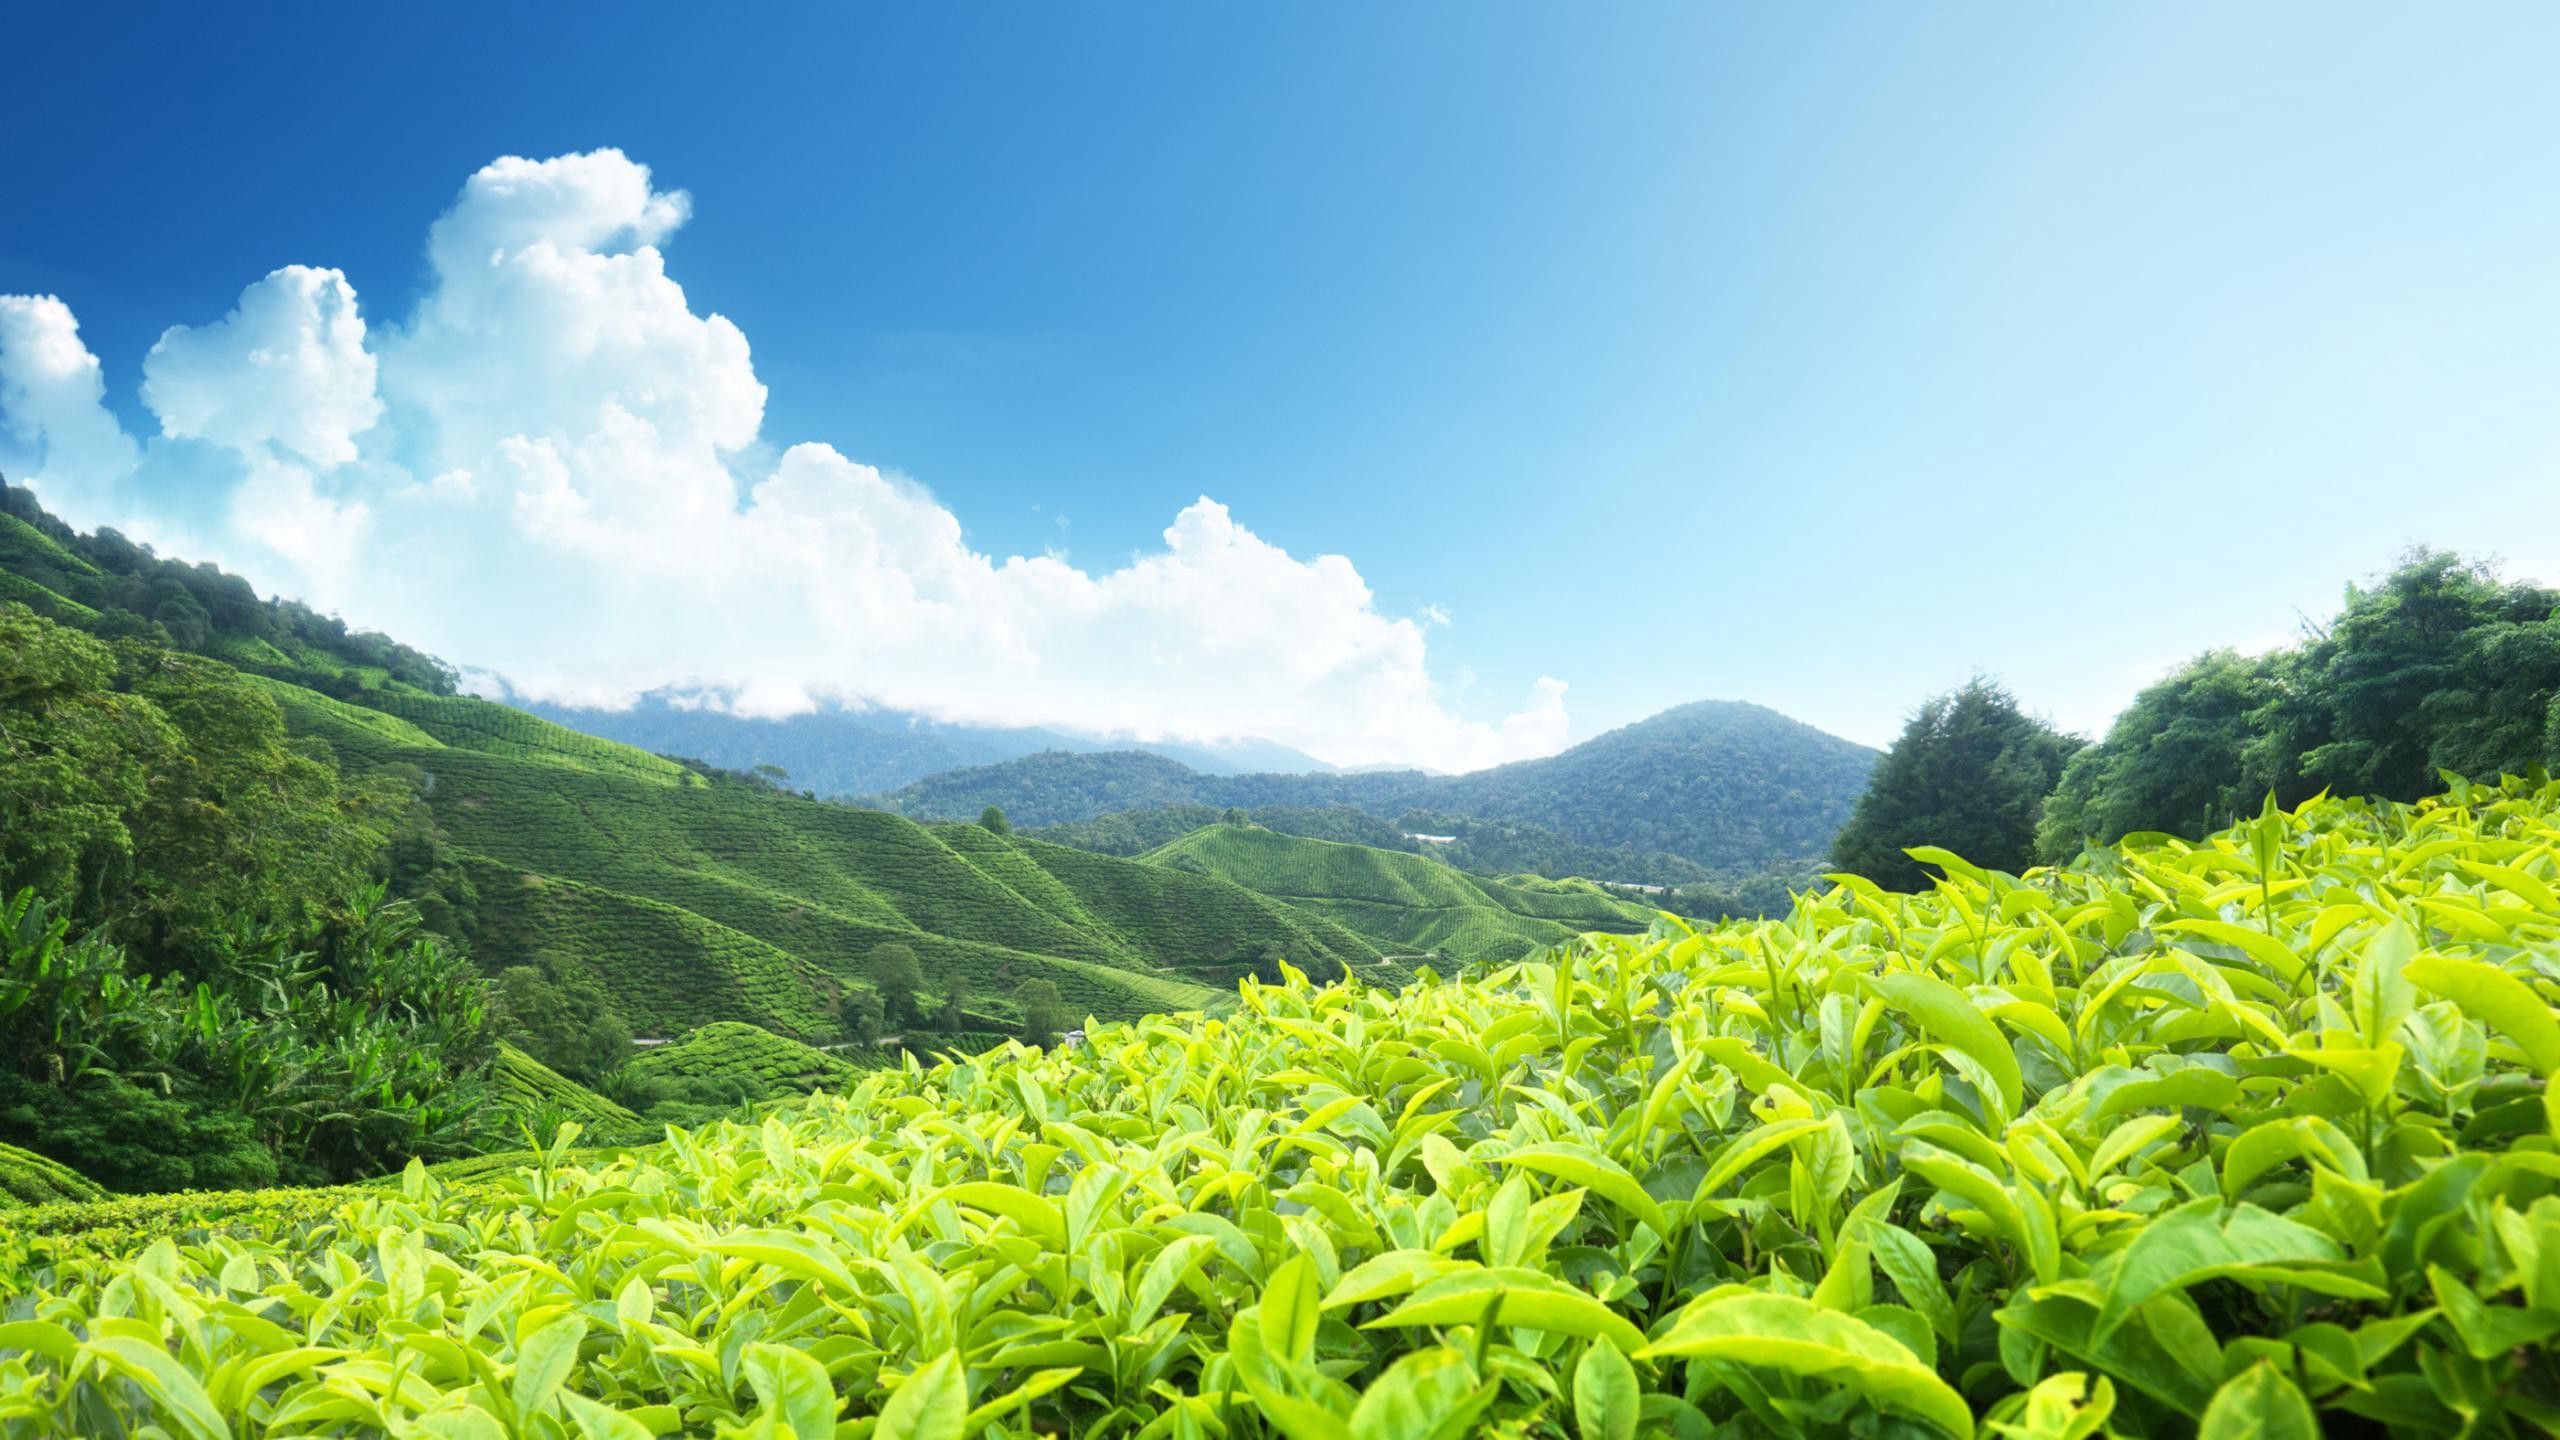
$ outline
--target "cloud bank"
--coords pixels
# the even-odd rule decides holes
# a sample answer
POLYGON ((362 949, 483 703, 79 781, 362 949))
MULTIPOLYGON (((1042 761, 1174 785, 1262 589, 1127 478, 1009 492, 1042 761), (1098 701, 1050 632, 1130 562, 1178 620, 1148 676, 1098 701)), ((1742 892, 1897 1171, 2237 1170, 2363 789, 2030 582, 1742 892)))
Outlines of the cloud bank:
POLYGON ((1519 711, 1493 724, 1460 716, 1430 678, 1424 630, 1447 619, 1388 617, 1348 557, 1298 558, 1262 540, 1206 495, 1172 518, 1160 549, 1098 574, 1050 557, 995 558, 968 546, 959 518, 921 487, 815 443, 780 445, 762 434, 765 399, 745 335, 723 316, 695 314, 660 250, 691 212, 684 192, 656 190, 646 167, 609 150, 538 161, 506 157, 474 174, 426 240, 431 282, 405 321, 368 328, 354 289, 338 270, 290 264, 250 284, 221 319, 167 330, 146 356, 140 398, 160 433, 137 442, 106 408, 101 368, 60 298, 0 295, 0 462, 74 524, 112 524, 240 570, 256 581, 504 679, 531 698, 607 705, 670 687, 747 714, 782 715, 829 703, 881 705, 974 724, 1040 724, 1147 739, 1270 738, 1342 764, 1412 762, 1459 770, 1555 751, 1568 733, 1562 682, 1542 678, 1519 711))

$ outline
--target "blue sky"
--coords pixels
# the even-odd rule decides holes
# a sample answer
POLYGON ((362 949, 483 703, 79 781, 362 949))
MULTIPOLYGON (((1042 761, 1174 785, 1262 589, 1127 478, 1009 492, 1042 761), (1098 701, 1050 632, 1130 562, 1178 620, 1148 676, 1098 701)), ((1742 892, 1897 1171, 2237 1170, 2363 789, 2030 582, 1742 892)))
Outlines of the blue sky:
MULTIPOLYGON (((2091 729, 2162 668, 2211 643, 2267 644, 2415 542, 2502 556, 2510 573, 2560 581, 2560 373, 2549 11, 2479 6, 2451 18, 2337 7, 1420 6, 775 8, 734 26, 679 7, 295 8, 250 23, 200 9, 111 18, 55 7, 8 21, 20 142, 0 148, 0 294, 59 296, 101 369, 103 401, 137 442, 169 425, 142 397, 146 356, 167 326, 212 327, 276 266, 335 268, 384 352, 384 420, 334 470, 287 444, 315 421, 237 420, 239 382, 198 371, 195 434, 166 436, 89 508, 424 643, 569 695, 688 682, 768 708, 854 693, 976 717, 1270 733, 1338 757, 1469 764, 1553 746, 1692 698, 1752 698, 1877 744, 1922 695, 1986 669, 2065 725, 2091 729), (719 453, 744 488, 804 441, 890 475, 849 549, 797 555, 806 583, 757 589, 754 558, 648 633, 602 642, 632 597, 579 566, 638 532, 596 528, 581 561, 478 484, 479 519, 418 520, 386 495, 430 479, 422 368, 387 349, 442 290, 425 238, 484 165, 616 148, 690 209, 656 241, 692 315, 732 321, 766 390, 754 444, 719 453), (1225 559, 1172 586, 1140 573, 1074 634, 1039 627, 1048 581, 955 582, 934 622, 1003 641, 944 676, 947 637, 894 653, 901 614, 840 573, 951 516, 969 555, 1042 555, 1096 579, 1170 550, 1165 531, 1201 497, 1304 575, 1208 526, 1225 559), (383 539, 382 564, 330 569, 256 529, 233 486, 339 510, 294 532, 383 539), (1209 592, 1280 616, 1184 629, 1209 592), (1330 553, 1356 568, 1370 616, 1307 565, 1330 553)), ((14 476, 50 463, 21 415, 0 456, 14 476)), ((788 547, 786 522, 699 542, 788 547)), ((250 356, 246 324, 204 348, 250 356)))

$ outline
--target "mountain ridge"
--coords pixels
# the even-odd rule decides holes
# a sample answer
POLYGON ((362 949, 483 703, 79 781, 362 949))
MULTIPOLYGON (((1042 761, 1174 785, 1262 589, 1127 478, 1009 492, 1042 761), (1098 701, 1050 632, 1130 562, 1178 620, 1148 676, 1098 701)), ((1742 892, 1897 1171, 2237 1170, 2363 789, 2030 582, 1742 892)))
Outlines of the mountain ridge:
POLYGON ((1679 706, 1547 756, 1450 777, 1412 770, 1330 775, 1206 775, 1161 756, 1129 751, 1086 753, 1053 751, 947 772, 865 798, 864 803, 921 818, 974 816, 994 804, 1017 824, 1036 828, 1086 823, 1110 814, 1178 805, 1315 807, 1345 805, 1385 818, 1423 810, 1537 826, 1579 842, 1637 853, 1659 851, 1719 871, 1757 870, 1818 860, 1854 804, 1879 753, 1749 701, 1706 700, 1679 706))

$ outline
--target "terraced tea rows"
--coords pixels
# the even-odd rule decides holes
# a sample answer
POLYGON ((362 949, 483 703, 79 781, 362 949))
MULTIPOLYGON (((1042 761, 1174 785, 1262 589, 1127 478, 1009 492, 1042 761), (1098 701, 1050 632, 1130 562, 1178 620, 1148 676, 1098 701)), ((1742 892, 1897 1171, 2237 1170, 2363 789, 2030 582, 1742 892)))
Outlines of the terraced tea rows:
POLYGON ((2381 1427, 2412 1435, 2550 1433, 2560 1420, 2560 1108, 2546 1082, 2560 1063, 2560 788, 2517 784, 2413 808, 2323 802, 2194 844, 2148 840, 2022 880, 1937 855, 1950 880, 1918 898, 1848 883, 1778 921, 1600 937, 1454 983, 1245 989, 1233 1013, 1096 1026, 1081 1048, 870 1072, 847 1091, 590 1164, 560 1152, 464 1191, 415 1168, 398 1190, 257 1198, 236 1216, 164 1213, 170 1237, 58 1213, 0 1258, 0 1425, 16 1433, 304 1434, 366 1427, 425 1434, 1356 1437, 1542 1435, 2251 1436, 2381 1427))
POLYGON ((1511 960, 1590 930, 1641 934, 1654 920, 1654 912, 1612 898, 1587 882, 1543 880, 1532 876, 1497 878, 1472 875, 1414 854, 1283 834, 1257 826, 1220 824, 1201 828, 1142 857, 1150 865, 1216 876, 1327 918, 1392 955, 1437 957, 1443 965, 1511 960))

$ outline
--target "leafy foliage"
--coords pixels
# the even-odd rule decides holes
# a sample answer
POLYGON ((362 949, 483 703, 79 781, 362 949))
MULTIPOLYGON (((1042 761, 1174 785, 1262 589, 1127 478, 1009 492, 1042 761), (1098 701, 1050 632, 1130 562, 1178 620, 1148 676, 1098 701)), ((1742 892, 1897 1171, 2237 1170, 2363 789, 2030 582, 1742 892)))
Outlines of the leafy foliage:
POLYGON ((122 949, 95 936, 70 940, 67 922, 23 890, 0 910, 0 1087, 0 1139, 48 1155, 117 1190, 217 1188, 292 1179, 349 1179, 390 1168, 413 1156, 459 1153, 481 1143, 495 1121, 485 1110, 485 1074, 494 1053, 482 986, 466 961, 418 933, 408 907, 382 904, 378 889, 358 899, 316 933, 235 930, 193 976, 136 973, 122 949))
POLYGON ((2075 757, 2048 809, 2037 848, 2048 859, 2066 858, 2086 839, 2109 841, 2132 831, 2209 827, 2253 813, 2268 793, 2290 806, 2322 789, 2408 801, 2435 790, 2444 772, 2481 777, 2528 772, 2560 763, 2560 593, 2536 585, 2502 582, 2488 569, 2450 554, 2421 551, 2372 588, 2350 587, 2341 614, 2307 630, 2305 644, 2254 658, 2212 651, 2138 696, 2101 744, 2075 757))
POLYGON ((74 1203, 102 1200, 105 1192, 94 1183, 68 1167, 39 1154, 0 1143, 0 1210, 56 1203, 74 1203))
POLYGON ((246 580, 211 566, 166 559, 106 528, 84 536, 46 512, 27 489, 0 484, 0 568, 13 582, 1 594, 61 623, 107 638, 133 637, 159 647, 208 655, 244 669, 338 696, 391 688, 450 695, 456 673, 440 661, 376 633, 350 630, 344 623, 291 600, 261 600, 246 580))
POLYGON ((1589 938, 1541 956, 1403 990, 1247 984, 1233 1013, 1097 1025, 1079 1051, 1002 1052, 863 1074, 840 1094, 586 1161, 565 1131, 550 1150, 452 1189, 419 1166, 398 1187, 253 1198, 235 1221, 193 1212, 165 1239, 127 1223, 83 1236, 51 1218, 0 1246, 1 1393, 22 1429, 516 1433, 938 1436, 1923 1435, 2034 1437, 2549 1433, 2560 1410, 2560 1116, 2545 1087, 2560 1055, 2549 954, 2560 927, 2560 788, 2516 782, 2414 806, 2323 801, 2194 843, 2148 839, 2019 878, 1946 857, 1943 883, 1912 897, 1849 880, 1778 921, 1589 938))
POLYGON ((1871 784, 1830 846, 1832 863, 1895 890, 1923 885, 1929 873, 1905 850, 1921 845, 1950 849, 2002 870, 2022 870, 2031 861, 2043 804, 2079 743, 2023 712, 2006 690, 1980 677, 1953 691, 1925 700, 1876 769, 1871 784))

